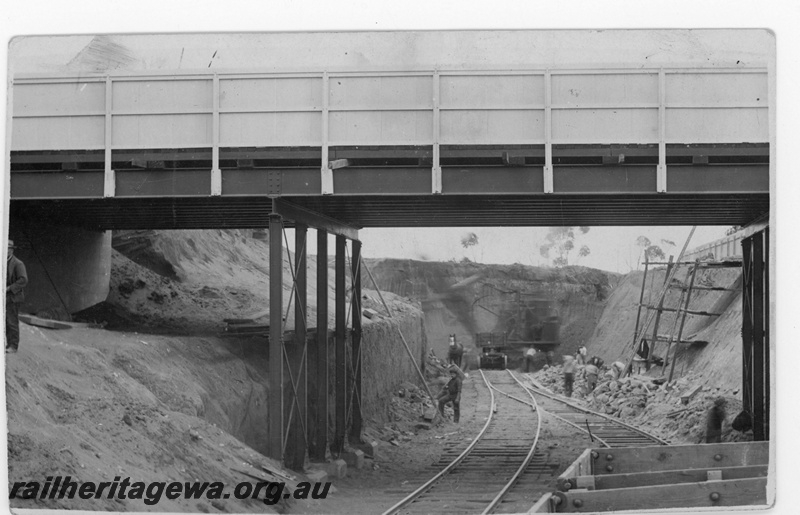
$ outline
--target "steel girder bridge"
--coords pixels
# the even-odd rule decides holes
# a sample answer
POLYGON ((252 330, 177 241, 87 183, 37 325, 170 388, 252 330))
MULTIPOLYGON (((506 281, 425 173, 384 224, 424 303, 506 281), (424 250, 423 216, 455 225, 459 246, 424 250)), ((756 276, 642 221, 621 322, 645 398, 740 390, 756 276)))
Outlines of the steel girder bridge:
MULTIPOLYGON (((767 68, 657 68, 625 69, 560 69, 384 71, 362 70, 310 73, 161 71, 157 73, 108 75, 16 75, 12 82, 10 216, 12 233, 16 223, 60 225, 95 231, 143 229, 270 228, 270 455, 298 469, 308 451, 312 458, 324 458, 326 449, 342 450, 346 437, 361 439, 360 266, 359 228, 408 227, 610 225, 745 225, 770 212, 770 90, 767 68), (294 340, 285 341, 282 307, 282 230, 294 227, 296 251, 292 275, 295 312, 294 340), (307 321, 306 242, 308 227, 318 230, 317 321, 307 321), (327 235, 335 235, 335 356, 328 356, 327 235), (327 434, 328 394, 325 376, 329 359, 336 361, 335 434, 331 443, 327 434), (348 240, 350 260, 352 335, 348 345, 346 304, 348 240), (316 333, 307 339, 308 326, 316 325, 316 333)), ((745 376, 753 405, 769 406, 768 314, 765 276, 769 245, 762 239, 748 247, 746 291, 749 335, 745 376)), ((762 430, 768 431, 762 408, 762 430)))

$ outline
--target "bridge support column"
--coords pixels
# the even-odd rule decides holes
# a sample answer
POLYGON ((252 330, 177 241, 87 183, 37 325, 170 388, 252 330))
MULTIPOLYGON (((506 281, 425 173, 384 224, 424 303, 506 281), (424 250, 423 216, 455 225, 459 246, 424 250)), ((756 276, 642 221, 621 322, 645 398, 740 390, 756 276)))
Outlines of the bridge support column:
POLYGON ((357 443, 361 443, 362 423, 362 384, 361 319, 362 312, 361 307, 361 242, 357 240, 352 240, 352 327, 352 352, 351 356, 353 380, 353 392, 350 398, 352 413, 352 426, 350 434, 350 441, 357 443))
POLYGON ((769 227, 742 240, 743 254, 743 322, 742 327, 743 349, 743 409, 751 412, 754 440, 759 441, 770 440, 770 397, 769 308, 769 227))
POLYGON ((346 286, 345 282, 346 276, 345 260, 346 240, 345 236, 336 236, 335 270, 335 380, 335 433, 331 448, 332 453, 337 454, 341 453, 344 447, 347 423, 347 374, 346 351, 346 286))
POLYGON ((327 245, 328 233, 324 230, 317 230, 317 292, 316 305, 317 309, 316 338, 308 347, 308 367, 311 372, 308 378, 308 389, 309 413, 308 424, 309 456, 312 461, 325 461, 328 444, 328 269, 327 263, 328 259, 327 245))
POLYGON ((270 247, 269 252, 270 286, 270 310, 269 356, 268 439, 267 451, 269 457, 281 461, 283 457, 284 426, 283 421, 283 353, 282 280, 282 232, 283 224, 281 215, 271 214, 269 220, 270 247))
POLYGON ((289 469, 303 471, 307 447, 307 367, 306 363, 307 351, 307 296, 306 249, 307 225, 295 224, 295 257, 293 277, 294 281, 295 316, 294 323, 295 337, 293 342, 288 342, 285 346, 289 380, 285 408, 287 427, 286 447, 284 452, 285 464, 289 469))

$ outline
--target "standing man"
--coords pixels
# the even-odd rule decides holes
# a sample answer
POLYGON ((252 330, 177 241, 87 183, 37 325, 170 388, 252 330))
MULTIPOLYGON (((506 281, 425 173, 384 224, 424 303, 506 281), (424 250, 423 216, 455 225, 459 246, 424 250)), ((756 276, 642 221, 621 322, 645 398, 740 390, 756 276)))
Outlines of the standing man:
POLYGON ((464 352, 464 348, 461 344, 456 341, 456 335, 452 333, 449 337, 449 343, 448 358, 449 364, 454 364, 460 368, 461 366, 462 357, 464 352))
POLYGON ((18 350, 20 335, 19 326, 19 307, 24 299, 24 295, 23 291, 28 282, 28 279, 24 263, 13 255, 15 247, 13 240, 8 239, 6 303, 6 353, 16 353, 18 350))
POLYGON ((526 350, 524 357, 525 357, 525 371, 527 374, 530 370, 533 364, 534 358, 536 353, 536 349, 532 346, 526 350))
POLYGON ((586 382, 587 390, 587 394, 592 392, 596 387, 598 376, 599 371, 598 367, 591 363, 587 363, 584 368, 584 374, 586 382))
POLYGON ((722 426, 726 416, 726 402, 723 397, 719 397, 714 400, 713 405, 709 410, 707 414, 706 443, 721 443, 722 426))
POLYGON ((453 402, 454 418, 455 423, 459 423, 460 409, 460 399, 462 387, 462 382, 459 376, 457 369, 451 368, 449 372, 451 377, 450 381, 445 385, 443 389, 437 397, 438 403, 438 408, 440 413, 444 418, 444 407, 449 402, 453 402))
POLYGON ((576 357, 579 365, 585 365, 586 363, 587 350, 585 346, 583 345, 582 344, 576 353, 576 357))
POLYGON ((574 378, 576 367, 574 356, 568 355, 564 357, 563 371, 564 377, 564 387, 566 397, 571 397, 573 389, 574 378))

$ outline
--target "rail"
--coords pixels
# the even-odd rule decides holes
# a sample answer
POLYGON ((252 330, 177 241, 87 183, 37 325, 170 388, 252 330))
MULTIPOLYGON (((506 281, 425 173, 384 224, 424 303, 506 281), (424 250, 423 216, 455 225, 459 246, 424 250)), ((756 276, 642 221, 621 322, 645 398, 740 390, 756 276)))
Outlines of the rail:
MULTIPOLYGON (((486 505, 481 514, 492 513, 536 461, 544 456, 536 453, 541 427, 541 416, 534 396, 517 380, 518 385, 530 397, 531 403, 502 390, 481 370, 481 376, 490 396, 490 409, 486 422, 481 430, 465 449, 445 467, 430 479, 384 512, 384 515, 395 514, 419 500, 423 503, 416 508, 422 512, 452 511, 455 507, 447 504, 455 490, 447 490, 447 481, 453 481, 468 489, 458 493, 461 501, 468 503, 469 511, 479 512, 475 505, 486 505), (524 439, 507 435, 509 428, 516 430, 532 427, 515 418, 520 412, 516 410, 499 410, 495 392, 499 393, 529 405, 537 418, 536 429, 529 448, 525 449, 530 438, 529 430, 524 439), (427 491, 435 489, 434 485, 441 481, 439 488, 445 495, 424 495, 427 491), (494 476, 501 480, 494 484, 486 476, 488 470, 495 472, 494 476), (496 467, 509 466, 509 475, 498 473, 496 467), (459 467, 459 473, 450 478, 445 477, 459 467), (504 412, 507 417, 495 417, 495 412, 504 412), (497 447, 497 439, 509 442, 497 447), (503 421, 512 423, 504 426, 503 421), (432 502, 436 505, 425 504, 432 502)), ((506 408, 512 404, 506 403, 506 408)))
POLYGON ((495 411, 495 399, 491 388, 483 372, 484 371, 480 371, 485 384, 489 389, 491 397, 490 408, 486 423, 476 437, 465 450, 446 467, 441 471, 406 497, 385 511, 382 515, 388 515, 396 513, 401 509, 412 502, 431 487, 436 482, 447 474, 459 464, 469 454, 486 432, 493 418, 495 411))
MULTIPOLYGON (((565 405, 576 411, 608 420, 615 425, 622 427, 632 432, 636 433, 661 445, 671 445, 667 441, 633 426, 605 414, 593 411, 566 400, 557 395, 546 392, 539 388, 529 384, 523 384, 524 388, 533 392, 565 405)), ((593 435, 593 438, 600 440, 597 436, 593 435)))
MULTIPOLYGON (((528 466, 533 458, 539 438, 541 427, 541 416, 537 416, 537 427, 534 441, 525 459, 518 469, 509 481, 492 501, 486 509, 481 514, 485 515, 494 511, 494 509, 513 486, 528 466)), ((538 409, 535 398, 529 390, 525 389, 532 401, 532 409, 538 412, 538 409)), ((512 378, 521 386, 525 388, 523 384, 509 371, 508 371, 512 378)), ((515 400, 516 398, 501 391, 495 387, 491 387, 497 391, 502 393, 515 400)))

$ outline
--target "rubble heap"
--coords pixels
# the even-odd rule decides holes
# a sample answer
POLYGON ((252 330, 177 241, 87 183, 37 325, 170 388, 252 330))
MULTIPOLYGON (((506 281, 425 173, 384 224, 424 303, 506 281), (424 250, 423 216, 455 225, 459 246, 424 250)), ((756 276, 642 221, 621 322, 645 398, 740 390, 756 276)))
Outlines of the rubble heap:
MULTIPOLYGON (((379 439, 397 445, 401 442, 406 441, 420 430, 429 430, 435 422, 436 405, 432 404, 424 388, 407 381, 400 384, 394 391, 387 408, 387 417, 388 422, 375 436, 379 439)), ((435 396, 449 379, 449 366, 431 351, 426 360, 424 373, 430 390, 435 396)), ((452 418, 452 408, 448 406, 445 412, 446 417, 452 418)))
MULTIPOLYGON (((691 374, 668 383, 664 378, 636 375, 615 379, 601 373, 595 390, 589 393, 579 366, 574 382, 572 401, 589 409, 615 417, 673 443, 705 443, 706 415, 718 397, 726 401, 726 414, 722 430, 722 441, 752 441, 752 431, 740 432, 732 429, 731 422, 743 410, 739 389, 728 389, 700 386, 702 376, 691 374)), ((564 395, 562 366, 546 367, 530 376, 538 383, 559 395, 564 395)))

